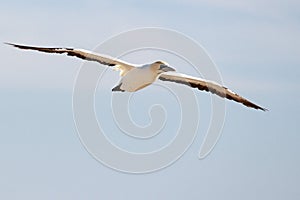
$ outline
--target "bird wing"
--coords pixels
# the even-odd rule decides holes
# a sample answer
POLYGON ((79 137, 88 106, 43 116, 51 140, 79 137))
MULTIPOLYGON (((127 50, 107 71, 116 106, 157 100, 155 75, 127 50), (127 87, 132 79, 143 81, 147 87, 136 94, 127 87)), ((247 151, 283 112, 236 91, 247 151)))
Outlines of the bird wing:
POLYGON ((214 82, 205 80, 203 79, 190 76, 184 74, 176 73, 164 73, 159 76, 159 80, 165 81, 174 82, 186 85, 195 88, 209 92, 210 92, 219 96, 223 98, 225 98, 241 103, 246 106, 249 107, 256 109, 260 109, 261 110, 266 111, 267 109, 261 107, 238 95, 227 88, 214 82))
POLYGON ((128 63, 112 57, 105 55, 96 53, 86 50, 82 49, 66 48, 57 48, 37 47, 21 45, 10 43, 4 43, 13 46, 20 49, 29 50, 34 50, 43 52, 48 53, 52 53, 65 54, 69 56, 74 56, 85 60, 98 62, 98 63, 109 66, 115 66, 117 70, 121 70, 121 77, 134 67, 133 64, 128 63))

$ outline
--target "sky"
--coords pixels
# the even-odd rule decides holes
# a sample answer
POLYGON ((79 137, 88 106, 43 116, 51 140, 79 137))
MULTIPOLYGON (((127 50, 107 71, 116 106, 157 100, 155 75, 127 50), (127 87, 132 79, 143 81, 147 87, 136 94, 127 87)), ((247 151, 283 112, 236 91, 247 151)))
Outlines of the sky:
MULTIPOLYGON (((104 41, 122 32, 143 27, 157 27, 175 30, 188 36, 203 46, 216 65, 222 77, 223 83, 232 90, 269 109, 266 113, 249 109, 230 101, 226 102, 226 116, 221 138, 211 153, 203 160, 197 159, 211 113, 209 109, 210 97, 207 93, 199 92, 197 96, 201 113, 201 124, 194 142, 182 157, 169 167, 152 173, 136 175, 113 170, 98 162, 86 151, 79 138, 73 118, 72 103, 73 88, 82 60, 17 50, 3 44, 0 45, 1 60, 0 87, 1 91, 0 118, 0 155, 1 159, 0 172, 0 199, 7 199, 200 199, 299 199, 300 161, 300 137, 298 129, 300 107, 297 102, 300 97, 300 58, 299 54, 300 38, 299 2, 291 0, 284 1, 258 0, 251 1, 193 0, 182 1, 158 0, 144 2, 132 0, 122 1, 73 1, 69 0, 55 1, 13 1, 1 1, 0 16, 1 31, 0 42, 12 42, 42 46, 57 46, 76 47, 93 50, 104 41)), ((166 137, 158 137, 153 145, 122 140, 121 132, 113 131, 109 137, 124 146, 137 150, 149 150, 168 142, 173 133, 171 124, 176 122, 179 111, 169 106, 176 103, 173 99, 168 102, 168 96, 162 95, 161 99, 157 98, 158 89, 154 86, 138 93, 135 98, 138 107, 130 105, 132 117, 139 125, 147 124, 149 120, 145 106, 151 105, 151 100, 156 101, 161 100, 170 116, 166 137)), ((172 64, 176 64, 173 59, 164 53, 145 53, 124 57, 131 62, 146 62, 153 58, 170 59, 172 64)), ((97 99, 109 95, 119 78, 117 73, 109 71, 110 78, 97 93, 97 99)), ((96 106, 99 119, 104 119, 108 111, 99 102, 96 106)), ((192 73, 183 66, 176 66, 179 71, 192 73)), ((108 122, 105 128, 115 130, 113 122, 108 122)))

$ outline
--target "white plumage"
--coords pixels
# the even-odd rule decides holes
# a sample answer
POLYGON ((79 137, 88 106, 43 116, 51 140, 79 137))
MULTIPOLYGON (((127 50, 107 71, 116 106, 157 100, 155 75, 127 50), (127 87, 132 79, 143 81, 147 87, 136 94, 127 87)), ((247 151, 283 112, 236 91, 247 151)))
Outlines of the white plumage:
POLYGON ((244 104, 245 106, 266 111, 267 109, 261 107, 255 104, 233 92, 227 88, 218 84, 214 82, 205 80, 200 78, 190 76, 183 74, 178 73, 166 63, 162 61, 157 61, 152 63, 139 66, 117 59, 111 57, 106 55, 99 54, 89 51, 80 49, 66 48, 58 48, 36 47, 7 43, 5 43, 21 49, 30 50, 35 50, 48 53, 52 53, 65 54, 69 56, 74 56, 85 60, 98 62, 98 63, 112 67, 116 70, 120 72, 121 79, 118 85, 113 88, 112 91, 130 92, 134 92, 146 87, 151 84, 158 79, 164 81, 174 82, 182 84, 218 95, 218 96, 244 104))

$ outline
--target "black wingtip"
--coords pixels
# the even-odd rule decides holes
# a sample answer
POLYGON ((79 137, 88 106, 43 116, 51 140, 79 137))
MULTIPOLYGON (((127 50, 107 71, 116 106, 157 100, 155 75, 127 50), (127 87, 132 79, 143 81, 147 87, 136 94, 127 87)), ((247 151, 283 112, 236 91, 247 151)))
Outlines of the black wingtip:
POLYGON ((244 104, 245 105, 252 108, 266 112, 264 111, 270 111, 268 109, 261 107, 249 101, 248 101, 242 104, 244 104))
POLYGON ((4 44, 15 47, 19 48, 26 47, 21 45, 20 45, 8 42, 4 42, 4 44))
POLYGON ((260 108, 255 108, 258 110, 265 111, 263 112, 270 111, 268 109, 259 107, 260 108))
POLYGON ((258 110, 265 111, 263 112, 270 111, 266 108, 264 108, 257 105, 253 104, 255 106, 249 106, 258 110))
POLYGON ((15 44, 7 42, 2 42, 7 45, 14 46, 15 44))
POLYGON ((263 111, 270 111, 266 108, 264 108, 253 103, 249 101, 245 104, 248 104, 245 106, 247 106, 263 111))

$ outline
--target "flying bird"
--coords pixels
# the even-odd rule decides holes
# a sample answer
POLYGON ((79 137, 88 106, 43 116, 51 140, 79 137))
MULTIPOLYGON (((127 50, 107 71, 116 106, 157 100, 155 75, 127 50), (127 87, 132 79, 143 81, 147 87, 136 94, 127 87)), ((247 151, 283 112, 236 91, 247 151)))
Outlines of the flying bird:
POLYGON ((113 70, 119 71, 122 78, 118 84, 111 90, 114 92, 134 92, 146 87, 150 85, 158 79, 162 81, 167 81, 182 84, 196 89, 205 91, 210 92, 224 98, 235 101, 244 105, 248 107, 264 111, 268 110, 255 104, 233 92, 227 88, 217 83, 196 77, 191 76, 180 73, 177 73, 175 69, 169 66, 169 64, 163 61, 156 61, 152 63, 140 65, 133 64, 105 55, 92 52, 87 50, 71 48, 56 48, 38 47, 28 46, 10 43, 5 43, 17 48, 27 50, 34 50, 49 53, 65 54, 69 56, 74 56, 85 60, 97 62, 103 65, 106 65, 115 69, 113 70))

